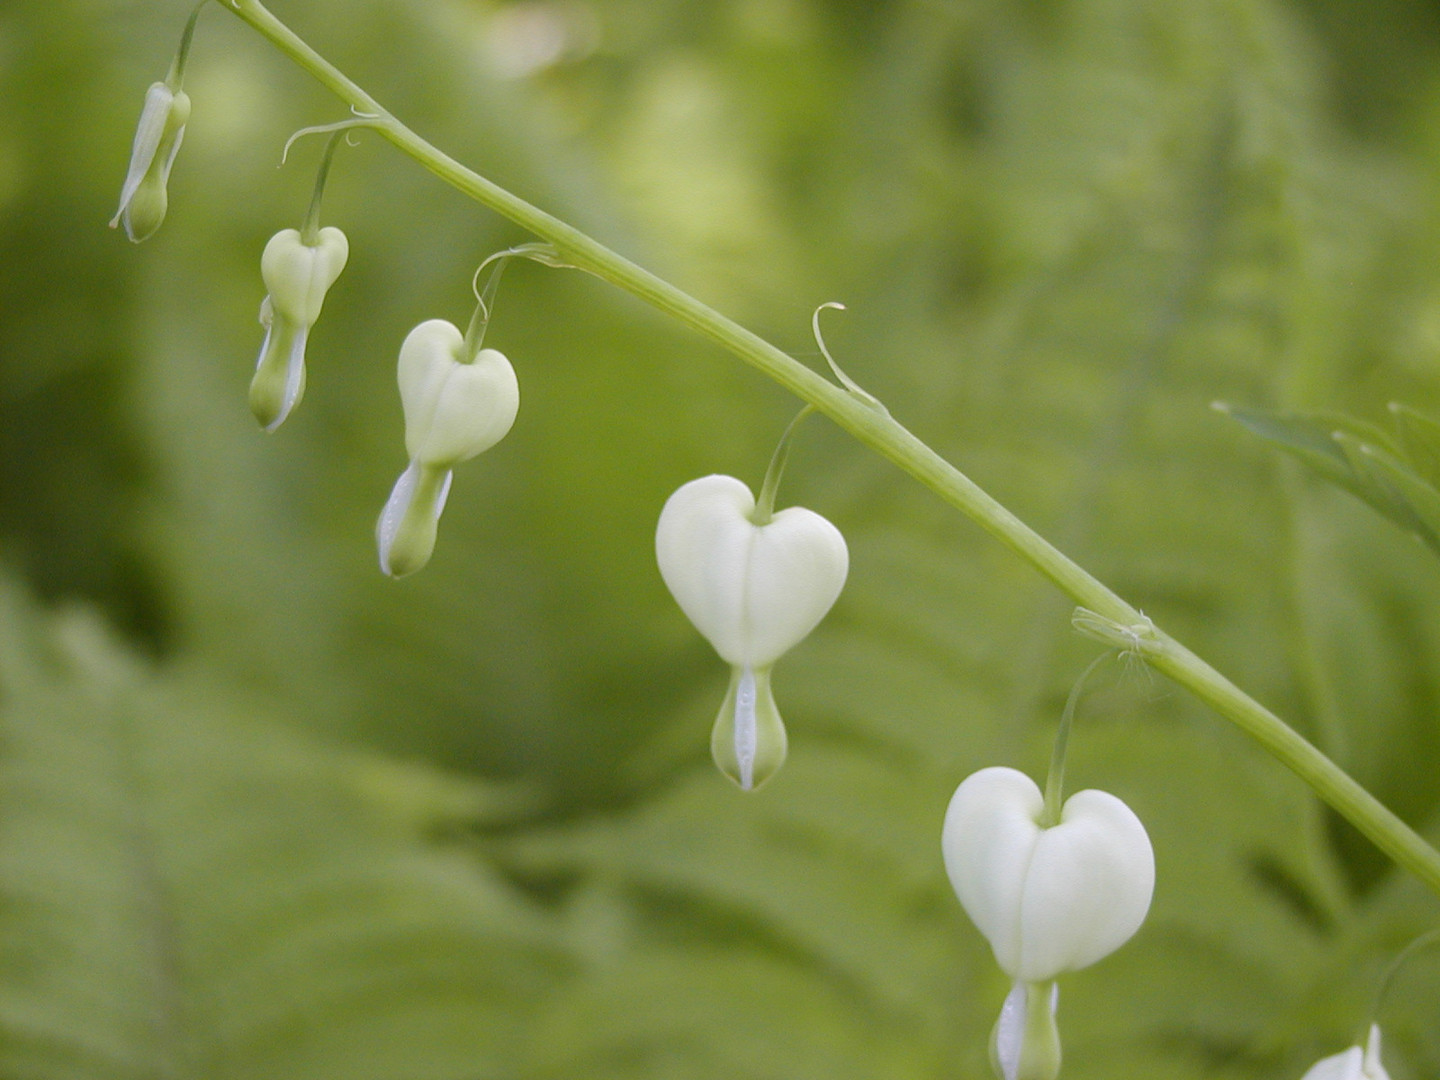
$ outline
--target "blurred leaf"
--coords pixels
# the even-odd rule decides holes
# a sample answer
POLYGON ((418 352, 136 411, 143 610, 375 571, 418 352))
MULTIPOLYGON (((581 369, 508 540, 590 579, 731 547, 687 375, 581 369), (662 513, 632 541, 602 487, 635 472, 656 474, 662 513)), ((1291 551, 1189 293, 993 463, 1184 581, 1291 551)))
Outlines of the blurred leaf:
MULTIPOLYGON (((325 93, 212 4, 186 79, 195 104, 164 230, 139 249, 106 232, 143 88, 162 71, 189 3, 57 1, 0 10, 0 543, 44 596, 90 596, 164 662, 114 681, 26 659, 34 693, 0 711, 31 801, 0 816, 0 921, 0 1066, 34 1052, 31 1080, 77 1076, 61 1052, 92 1033, 146 1066, 182 1052, 207 1076, 831 1077, 979 1077, 1004 981, 947 888, 936 848, 945 799, 967 772, 1000 762, 1040 773, 1066 690, 1095 647, 1069 630, 1070 604, 990 538, 821 422, 804 432, 781 495, 834 519, 851 543, 852 577, 832 616, 775 673, 793 754, 772 788, 746 801, 712 772, 705 750, 724 670, 670 602, 653 567, 654 515, 678 483, 717 470, 756 482, 794 403, 754 374, 595 280, 527 265, 508 273, 489 339, 516 363, 523 408, 510 438, 458 472, 433 565, 398 585, 375 568, 373 518, 404 460, 393 366, 398 341, 421 318, 469 316, 469 275, 485 253, 524 239, 367 135, 337 158, 324 215, 352 238, 352 259, 315 330, 305 405, 270 439, 247 416, 263 239, 304 212, 316 146, 274 169, 285 133, 337 116, 325 93), (148 836, 183 968, 184 1042, 156 1036, 155 892, 120 872, 148 836), (35 910, 7 903, 47 866, 42 832, 62 854, 96 840, 95 880, 35 910), (5 1002, 64 1036, 12 1040, 5 1002), (450 770, 521 778, 524 792, 452 779, 450 770), (335 747, 332 737, 384 747, 418 766, 335 747)), ((1440 806, 1440 584, 1419 547, 1328 486, 1291 484, 1204 407, 1216 397, 1362 415, 1397 397, 1433 414, 1440 399, 1440 132, 1432 12, 1405 0, 1128 0, 831 3, 826 0, 435 0, 273 0, 276 12, 404 118, 459 158, 818 363, 807 323, 817 302, 847 302, 826 338, 847 372, 1017 513, 1318 742, 1419 828, 1440 806)), ((1374 974, 1435 907, 1258 750, 1144 672, 1094 683, 1076 729, 1074 779, 1131 801, 1154 837, 1161 869, 1153 918, 1129 946, 1061 987, 1068 1076, 1285 1078, 1353 1039, 1374 974)), ((1400 414, 1396 445, 1354 426, 1351 456, 1324 431, 1283 431, 1299 454, 1422 517, 1393 459, 1433 486, 1434 432, 1400 414)), ((1431 972, 1419 970, 1386 1020, 1396 1080, 1440 1069, 1431 972)))
POLYGON ((213 686, 158 680, 113 644, 89 615, 39 616, 7 582, 0 589, 0 1064, 6 1077, 345 1077, 469 1078, 501 1075, 522 1018, 560 959, 534 915, 492 875, 438 838, 479 814, 505 813, 504 802, 478 785, 335 750, 243 716, 216 702, 213 686))
POLYGON ((1283 415, 1225 405, 1218 407, 1255 433, 1293 454, 1330 482, 1350 492, 1440 554, 1440 493, 1416 471, 1415 464, 1396 456, 1400 453, 1386 433, 1362 422, 1341 416, 1283 415))
POLYGON ((1440 484, 1440 424, 1410 407, 1398 402, 1392 402, 1389 407, 1397 427, 1404 458, 1413 465, 1423 480, 1432 488, 1440 484))

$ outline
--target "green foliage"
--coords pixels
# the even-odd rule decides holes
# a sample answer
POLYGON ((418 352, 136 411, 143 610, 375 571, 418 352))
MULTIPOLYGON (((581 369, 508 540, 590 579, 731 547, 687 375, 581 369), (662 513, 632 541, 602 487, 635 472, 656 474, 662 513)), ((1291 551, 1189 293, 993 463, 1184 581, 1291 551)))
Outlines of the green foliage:
POLYGON ((0 597, 0 725, 5 751, 0 783, 0 968, 0 1072, 9 1077, 405 1077, 502 1075, 517 1043, 520 1020, 565 960, 538 920, 495 875, 468 858, 453 836, 457 822, 514 814, 515 798, 471 782, 336 749, 235 711, 205 681, 159 679, 109 641, 92 617, 74 611, 40 618, 8 583, 0 597))
MULTIPOLYGON (((274 168, 292 129, 338 118, 332 101, 214 4, 202 14, 186 83, 194 105, 163 228, 140 249, 107 231, 145 86, 163 73, 189 5, 51 1, 0 10, 0 560, 25 582, 0 596, 0 1073, 20 1080, 129 1077, 924 1078, 988 1076, 984 1042, 1007 987, 946 885, 937 848, 946 798, 974 768, 1006 763, 1040 776, 1066 691, 1095 648, 1069 630, 1070 605, 971 526, 815 419, 799 437, 778 502, 811 505, 846 532, 853 570, 835 611, 774 673, 792 757, 765 791, 744 798, 709 766, 707 739, 726 673, 667 597, 653 565, 654 519, 670 491, 707 471, 759 481, 793 401, 598 282, 526 262, 508 270, 487 339, 516 364, 522 406, 509 438, 458 470, 431 566, 399 584, 378 573, 373 521, 405 459, 393 364, 404 333, 427 317, 466 321, 475 264, 520 237, 366 136, 338 150, 324 215, 351 238, 351 259, 310 339, 306 400, 274 436, 258 433, 248 411, 264 240, 304 216, 319 142, 274 168)), ((602 0, 580 3, 275 1, 276 12, 414 127, 452 153, 821 366, 807 323, 817 303, 844 300, 824 329, 838 362, 899 418, 1156 621, 1303 730, 1416 827, 1440 839, 1440 581, 1429 553, 1330 485, 1309 483, 1207 408, 1217 399, 1433 534, 1434 416, 1440 411, 1434 12, 1395 0, 1067 0, 1063 3, 602 0), (1351 450, 1288 416, 1373 415, 1386 400, 1413 402, 1394 438, 1350 428, 1351 450)), ((1115 792, 1147 823, 1157 851, 1156 906, 1134 942, 1060 985, 1066 1077, 1289 1078, 1358 1037, 1387 958, 1437 920, 1437 902, 1394 871, 1264 755, 1143 669, 1095 682, 1076 718, 1069 783, 1115 792)), ((1396 1080, 1440 1072, 1440 962, 1422 953, 1380 1013, 1396 1080)))
POLYGON ((1440 452, 1440 424, 1398 404, 1391 405, 1400 430, 1398 442, 1379 429, 1347 417, 1279 414, 1224 406, 1220 407, 1256 434, 1293 454, 1323 478, 1352 493, 1440 554, 1440 493, 1437 489, 1437 456, 1440 452))

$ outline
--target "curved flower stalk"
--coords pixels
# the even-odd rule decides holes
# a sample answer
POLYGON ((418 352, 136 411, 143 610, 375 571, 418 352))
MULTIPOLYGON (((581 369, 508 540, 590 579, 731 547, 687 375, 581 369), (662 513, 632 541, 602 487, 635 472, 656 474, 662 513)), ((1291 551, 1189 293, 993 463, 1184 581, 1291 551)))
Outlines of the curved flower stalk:
POLYGON ((785 730, 771 691, 770 671, 779 658, 805 638, 830 609, 842 589, 848 570, 848 551, 841 533, 826 519, 807 509, 792 506, 761 521, 752 492, 740 479, 713 474, 685 484, 666 501, 657 526, 656 553, 661 576, 684 613, 732 668, 730 685, 712 733, 712 753, 719 768, 747 792, 760 785, 782 765, 788 748, 785 730))
POLYGON ((439 318, 421 323, 406 337, 400 352, 397 376, 406 426, 405 437, 410 463, 397 482, 376 525, 381 571, 398 578, 422 569, 433 553, 439 518, 448 495, 454 466, 490 448, 508 433, 518 412, 519 390, 514 370, 503 354, 487 347, 468 360, 465 336, 452 324, 439 318))
POLYGON ((1131 938, 1148 913, 1154 885, 1154 853, 1142 823, 1120 799, 1095 789, 1078 792, 1065 801, 1056 821, 1047 821, 1044 795, 1028 776, 1011 768, 991 767, 969 776, 955 791, 945 817, 942 846, 947 874, 966 912, 990 944, 999 967, 1015 981, 996 1026, 991 1046, 998 1074, 1006 1080, 1053 1080, 1059 1069, 1059 1039, 1054 1027, 1055 977, 1097 962, 1131 938))
POLYGON ((1355 1045, 1338 1054, 1323 1059, 1311 1067, 1303 1076, 1301 1080, 1389 1080, 1389 1075, 1380 1061, 1381 1039, 1379 1026, 1372 1023, 1365 1048, 1355 1045))
POLYGON ((112 229, 123 223, 128 239, 138 244, 153 234, 163 222, 168 206, 167 184, 172 165, 180 147, 191 110, 190 99, 184 91, 166 81, 158 81, 149 87, 133 143, 131 156, 117 211, 109 223, 112 229))
POLYGON ((272 237, 262 254, 261 271, 268 293, 261 305, 259 320, 266 330, 248 395, 252 412, 265 431, 273 431, 284 421, 303 395, 305 384, 305 350, 309 332, 319 317, 326 294, 342 272, 348 258, 348 242, 343 232, 333 226, 319 229, 313 242, 307 242, 299 229, 284 229, 272 237))

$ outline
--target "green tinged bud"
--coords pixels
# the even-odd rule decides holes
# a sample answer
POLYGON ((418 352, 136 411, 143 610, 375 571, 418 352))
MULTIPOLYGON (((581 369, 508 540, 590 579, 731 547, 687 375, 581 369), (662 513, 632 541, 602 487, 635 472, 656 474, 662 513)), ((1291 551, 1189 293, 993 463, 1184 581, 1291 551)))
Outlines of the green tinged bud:
POLYGON ((269 292, 261 306, 260 321, 267 328, 250 389, 250 406, 258 422, 269 432, 280 426, 303 395, 305 383, 305 348, 311 326, 318 320, 327 291, 342 272, 348 257, 348 241, 339 228, 327 227, 319 231, 316 245, 305 245, 298 230, 286 228, 270 239, 262 256, 262 277, 269 292))
POLYGON ((122 189, 119 208, 109 224, 113 228, 122 223, 130 240, 137 243, 146 239, 158 229, 166 214, 168 199, 166 187, 173 162, 182 141, 190 113, 190 100, 183 90, 172 90, 166 82, 155 82, 149 89, 133 143, 130 164, 122 189))
POLYGON ((407 337, 400 351, 397 378, 404 412, 406 448, 412 460, 447 468, 476 456, 499 441, 510 430, 518 410, 518 385, 512 366, 500 351, 482 348, 472 360, 467 361, 464 337, 452 323, 437 319, 421 323, 407 337))
POLYGON ((381 570, 388 575, 398 578, 422 569, 432 555, 439 517, 448 494, 452 467, 492 447, 509 432, 518 411, 518 384, 511 363, 495 349, 481 349, 473 359, 468 358, 464 337, 453 324, 439 319, 423 322, 408 335, 400 350, 397 377, 405 420, 405 442, 411 462, 397 482, 377 523, 376 534, 381 570))

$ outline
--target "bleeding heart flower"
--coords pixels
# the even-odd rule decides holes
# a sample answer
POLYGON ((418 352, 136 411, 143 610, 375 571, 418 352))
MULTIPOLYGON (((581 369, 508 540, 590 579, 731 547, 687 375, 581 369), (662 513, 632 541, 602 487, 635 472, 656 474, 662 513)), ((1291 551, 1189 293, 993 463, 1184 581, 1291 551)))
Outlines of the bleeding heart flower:
POLYGON ((1389 1075, 1380 1061, 1380 1051, 1381 1037, 1378 1025, 1371 1024, 1366 1046, 1363 1051, 1359 1046, 1353 1046, 1339 1054, 1322 1059, 1306 1072, 1301 1080, 1389 1080, 1389 1075))
POLYGON ((481 453, 502 439, 512 426, 518 410, 518 383, 512 366, 503 354, 493 349, 483 349, 471 360, 465 361, 464 337, 452 323, 437 319, 421 323, 407 337, 399 353, 398 380, 406 426, 406 448, 412 460, 435 467, 450 468, 481 453))
POLYGON ((382 571, 397 578, 423 568, 434 550, 438 521, 450 488, 453 467, 491 447, 508 433, 518 412, 518 385, 513 368, 503 354, 493 349, 482 349, 469 361, 464 337, 454 325, 444 320, 428 320, 412 330, 401 347, 397 374, 405 421, 409 465, 398 480, 377 523, 377 540, 382 571))
POLYGON ((163 221, 168 207, 167 184, 172 165, 182 142, 191 107, 188 95, 182 90, 172 88, 167 82, 156 82, 149 87, 132 146, 132 153, 117 212, 109 224, 112 229, 123 222, 129 240, 139 243, 155 232, 163 221))
POLYGON ((1148 911, 1154 884, 1153 850, 1142 823, 1121 800, 1097 790, 1080 791, 1065 801, 1058 824, 1043 825, 1044 797, 1031 778, 1011 768, 991 767, 967 777, 952 797, 944 822, 942 845, 947 873, 966 912, 991 945, 999 966, 1017 982, 1038 983, 1092 964, 1125 943, 1141 925, 1148 911))
POLYGON ((305 383, 305 349, 310 329, 319 318, 326 294, 342 271, 348 259, 348 242, 342 231, 334 227, 321 228, 314 244, 305 243, 298 229, 285 229, 274 235, 263 252, 261 270, 268 293, 261 305, 260 320, 266 330, 249 393, 250 406, 258 422, 268 431, 273 431, 286 419, 303 394, 305 383))
POLYGON ((786 734, 770 688, 770 670, 782 655, 803 640, 828 611, 842 589, 848 570, 848 552, 841 533, 822 516, 798 506, 782 510, 765 521, 755 521, 756 501, 746 485, 732 476, 712 475, 686 483, 672 495, 661 512, 656 535, 657 560, 662 577, 683 611, 732 669, 731 685, 712 734, 712 751, 718 766, 746 791, 758 786, 777 770, 786 758, 786 734))

